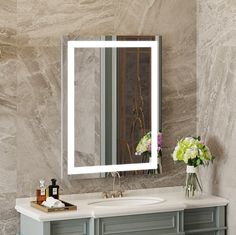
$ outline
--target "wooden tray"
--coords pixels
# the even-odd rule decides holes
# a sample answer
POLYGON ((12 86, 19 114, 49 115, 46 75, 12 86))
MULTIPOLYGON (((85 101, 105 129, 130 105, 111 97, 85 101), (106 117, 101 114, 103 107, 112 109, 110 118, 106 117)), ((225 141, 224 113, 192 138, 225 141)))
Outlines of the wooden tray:
POLYGON ((77 210, 77 206, 74 205, 67 202, 61 200, 61 202, 65 204, 65 207, 61 208, 49 208, 42 205, 37 204, 37 202, 36 201, 32 201, 31 200, 30 205, 33 207, 44 212, 55 212, 66 211, 70 211, 77 210))

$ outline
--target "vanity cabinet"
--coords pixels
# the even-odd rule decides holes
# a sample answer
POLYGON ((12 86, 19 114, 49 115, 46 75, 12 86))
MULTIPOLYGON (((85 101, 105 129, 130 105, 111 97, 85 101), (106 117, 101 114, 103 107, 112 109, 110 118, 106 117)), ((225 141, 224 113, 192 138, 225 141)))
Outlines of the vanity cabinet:
POLYGON ((183 229, 183 212, 179 211, 179 212, 158 213, 150 214, 123 216, 97 219, 95 223, 95 235, 152 235, 161 234, 159 235, 170 234, 184 234, 183 229))
POLYGON ((21 230, 20 235, 89 235, 94 234, 94 232, 90 230, 90 218, 84 219, 71 219, 65 220, 40 222, 33 219, 27 216, 21 214, 20 229, 21 230))
POLYGON ((215 207, 188 209, 179 211, 167 212, 152 213, 123 216, 116 216, 101 218, 95 218, 73 219, 44 222, 39 222, 31 218, 21 214, 21 231, 20 235, 100 235, 185 235, 225 235, 227 230, 226 223, 226 206, 219 206, 215 207))
POLYGON ((178 235, 184 234, 203 235, 225 235, 227 229, 226 225, 225 210, 225 206, 219 207, 213 207, 197 209, 188 209, 183 211, 163 213, 146 214, 140 215, 122 216, 107 218, 103 218, 95 220, 95 235, 165 235, 169 235, 173 234, 178 235))
POLYGON ((82 219, 76 220, 78 219, 75 219, 71 220, 59 221, 51 222, 51 235, 89 235, 89 220, 87 219, 82 219))
POLYGON ((184 230, 186 235, 188 234, 201 235, 225 235, 227 230, 226 223, 226 207, 222 206, 217 207, 202 208, 196 209, 189 209, 184 211, 184 230))

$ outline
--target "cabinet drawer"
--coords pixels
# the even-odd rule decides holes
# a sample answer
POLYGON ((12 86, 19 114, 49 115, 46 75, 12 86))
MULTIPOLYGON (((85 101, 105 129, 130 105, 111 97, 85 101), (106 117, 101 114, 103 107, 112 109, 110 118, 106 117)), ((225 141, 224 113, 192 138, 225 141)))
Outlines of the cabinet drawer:
POLYGON ((194 209, 186 210, 184 213, 184 223, 185 231, 192 230, 208 228, 215 228, 216 226, 216 209, 215 207, 212 207, 208 208, 194 209))
POLYGON ((103 235, 131 235, 157 235, 166 234, 177 234, 179 230, 179 222, 181 218, 181 212, 169 212, 171 213, 145 214, 141 215, 123 216, 118 217, 106 218, 99 219, 99 234, 97 230, 96 234, 103 235))
POLYGON ((56 221, 51 223, 51 234, 54 235, 85 235, 89 234, 89 220, 87 219, 82 219, 78 220, 72 220, 56 221))

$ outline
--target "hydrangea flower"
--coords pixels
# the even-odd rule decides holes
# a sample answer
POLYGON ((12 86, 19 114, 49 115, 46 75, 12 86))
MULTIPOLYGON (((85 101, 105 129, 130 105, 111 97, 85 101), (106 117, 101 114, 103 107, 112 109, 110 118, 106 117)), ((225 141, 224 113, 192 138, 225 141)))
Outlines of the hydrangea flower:
MULTIPOLYGON (((151 154, 151 148, 152 144, 151 131, 150 131, 144 135, 140 140, 136 148, 136 153, 134 154, 138 155, 147 154, 151 154)), ((158 136, 158 147, 157 151, 160 152, 162 144, 162 135, 159 131, 158 136)))
POLYGON ((177 144, 172 155, 174 161, 183 161, 187 164, 196 167, 200 165, 204 165, 209 163, 209 161, 213 160, 213 158, 208 147, 202 142, 201 143, 200 137, 195 138, 193 137, 188 137, 181 139, 177 144))

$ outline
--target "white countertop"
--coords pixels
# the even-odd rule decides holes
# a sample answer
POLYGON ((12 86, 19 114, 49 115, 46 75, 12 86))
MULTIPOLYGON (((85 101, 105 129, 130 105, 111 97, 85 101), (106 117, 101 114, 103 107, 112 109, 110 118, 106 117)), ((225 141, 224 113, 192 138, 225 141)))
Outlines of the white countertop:
POLYGON ((194 199, 185 199, 183 187, 171 187, 167 188, 157 188, 134 190, 126 191, 124 197, 156 197, 164 199, 164 202, 157 204, 135 206, 119 207, 96 207, 87 204, 102 199, 101 193, 74 194, 70 195, 61 195, 60 199, 78 206, 77 211, 55 212, 45 213, 47 212, 42 212, 30 206, 30 201, 35 200, 35 198, 16 198, 16 204, 15 209, 20 213, 31 218, 41 222, 45 221, 66 220, 70 219, 87 218, 96 218, 127 215, 138 214, 152 213, 159 212, 178 211, 186 209, 195 208, 200 208, 218 206, 224 206, 228 204, 228 200, 219 197, 208 195, 202 195, 201 197, 194 199))

